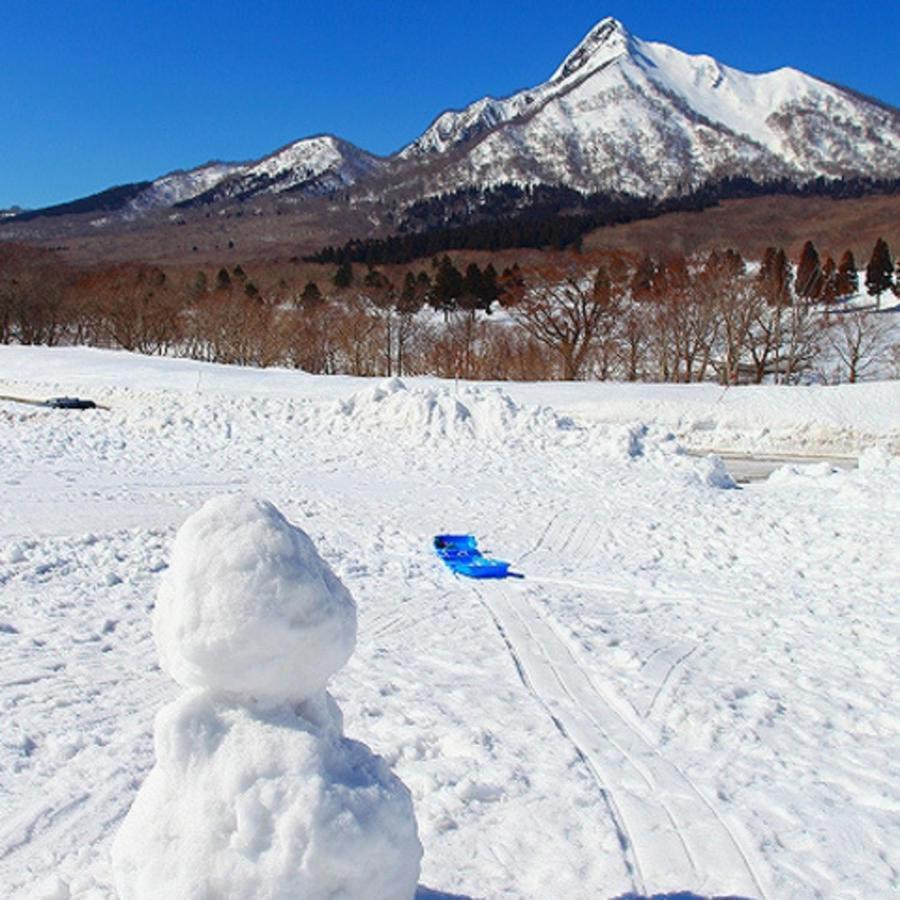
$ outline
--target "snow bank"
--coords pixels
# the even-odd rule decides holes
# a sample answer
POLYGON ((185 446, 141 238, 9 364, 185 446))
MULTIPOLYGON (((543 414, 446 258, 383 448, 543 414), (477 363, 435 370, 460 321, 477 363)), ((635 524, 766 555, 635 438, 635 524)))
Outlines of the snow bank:
MULTIPOLYGON (((192 396, 197 402, 188 406, 192 415, 213 427, 222 424, 228 400, 252 398, 257 409, 271 403, 267 414, 293 416, 298 427, 312 404, 327 406, 326 425, 349 435, 352 424, 402 434, 405 421, 413 430, 413 440, 446 434, 498 433, 490 425, 482 426, 479 400, 499 393, 519 411, 508 417, 526 428, 531 415, 521 407, 552 407, 557 413, 537 412, 539 430, 549 423, 551 430, 570 422, 615 424, 650 423, 673 432, 684 446, 718 452, 855 454, 866 447, 881 443, 900 453, 900 380, 857 384, 793 386, 756 385, 724 388, 713 384, 655 384, 602 382, 470 383, 458 385, 432 378, 404 379, 409 408, 401 412, 400 385, 372 387, 372 379, 343 376, 316 376, 294 370, 248 368, 80 347, 61 348, 0 346, 0 393, 25 396, 84 395, 111 406, 114 412, 129 408, 137 411, 154 396, 192 396)), ((304 427, 322 427, 318 411, 304 427)))
POLYGON ((306 533, 288 523, 271 504, 241 496, 214 498, 184 523, 176 538, 170 567, 163 578, 154 615, 154 633, 162 669, 182 686, 232 691, 275 700, 301 700, 315 693, 349 659, 356 641, 356 612, 353 598, 316 551, 306 533))
POLYGON ((652 474, 660 478, 675 479, 681 483, 703 487, 729 489, 737 486, 721 459, 713 453, 703 457, 689 455, 672 433, 640 423, 629 426, 607 425, 596 425, 586 430, 588 446, 593 454, 613 464, 632 463, 636 465, 638 477, 647 477, 652 474))
MULTIPOLYGON (((757 385, 724 388, 713 384, 641 384, 595 383, 559 384, 555 390, 554 408, 572 416, 580 423, 594 422, 626 424, 638 420, 672 431, 683 445, 693 448, 735 452, 802 454, 806 453, 851 454, 876 444, 885 444, 896 452, 900 451, 900 381, 853 384, 793 386, 757 385)), ((550 384, 516 385, 511 393, 531 402, 546 402, 550 384)))
POLYGON ((885 511, 900 512, 900 456, 894 456, 882 447, 871 447, 860 455, 858 469, 848 470, 834 466, 826 462, 803 465, 784 465, 773 471, 766 481, 766 486, 783 491, 797 491, 820 490, 838 492, 848 508, 880 508, 885 511))
POLYGON ((364 389, 335 404, 333 427, 343 430, 398 434, 410 442, 420 443, 449 439, 472 439, 490 442, 508 442, 515 439, 549 437, 576 429, 570 418, 558 416, 553 410, 545 407, 526 407, 518 404, 505 392, 497 388, 482 388, 471 386, 408 387, 401 379, 394 378, 364 389))

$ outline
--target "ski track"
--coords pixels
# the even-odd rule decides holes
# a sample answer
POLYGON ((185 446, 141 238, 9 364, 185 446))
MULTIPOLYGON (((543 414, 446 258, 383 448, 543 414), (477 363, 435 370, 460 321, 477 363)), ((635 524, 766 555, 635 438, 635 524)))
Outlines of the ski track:
POLYGON ((585 760, 607 798, 616 827, 623 836, 623 850, 635 879, 634 890, 647 894, 678 890, 709 891, 764 898, 768 896, 747 852, 713 806, 680 770, 664 758, 609 702, 551 626, 539 616, 523 591, 513 597, 502 587, 478 589, 479 597, 490 611, 512 655, 521 678, 585 760))

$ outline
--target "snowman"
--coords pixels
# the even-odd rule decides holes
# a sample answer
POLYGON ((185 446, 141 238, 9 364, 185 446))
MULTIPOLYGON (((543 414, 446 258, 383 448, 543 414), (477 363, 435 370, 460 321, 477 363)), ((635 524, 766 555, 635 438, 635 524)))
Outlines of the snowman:
POLYGON ((154 898, 253 900, 320 898, 407 900, 415 895, 422 853, 409 791, 365 745, 343 737, 342 713, 326 689, 327 680, 346 663, 356 644, 356 609, 352 596, 318 554, 309 537, 268 503, 240 496, 213 499, 186 521, 176 536, 171 563, 162 581, 152 623, 162 669, 186 690, 157 714, 154 730, 156 761, 115 838, 112 855, 116 887, 123 900, 154 898))

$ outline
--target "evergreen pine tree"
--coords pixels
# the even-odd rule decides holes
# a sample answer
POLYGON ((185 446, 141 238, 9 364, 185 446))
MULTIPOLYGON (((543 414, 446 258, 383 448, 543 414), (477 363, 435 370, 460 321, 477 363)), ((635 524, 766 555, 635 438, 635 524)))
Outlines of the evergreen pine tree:
POLYGON ((421 306, 421 300, 422 292, 417 279, 411 271, 407 271, 404 280, 398 301, 397 308, 400 313, 415 313, 421 306))
POLYGON ((303 290, 300 300, 302 306, 307 309, 315 308, 323 302, 323 298, 321 292, 316 283, 312 281, 308 281, 303 290))
POLYGON ((217 272, 217 288, 225 290, 231 286, 231 278, 227 270, 223 267, 217 272))
POLYGON ((467 309, 478 309, 481 305, 482 281, 482 274, 480 269, 477 264, 473 262, 467 268, 463 281, 462 290, 460 298, 460 305, 467 309))
POLYGON ((837 298, 837 270, 833 259, 829 255, 822 266, 822 282, 821 299, 827 303, 834 303, 837 298))
POLYGON ((783 248, 768 247, 765 252, 759 274, 759 278, 769 305, 780 306, 787 304, 790 300, 790 266, 783 248))
POLYGON ((440 261, 434 280, 433 301, 438 308, 445 310, 451 310, 455 308, 458 300, 463 292, 463 277, 446 254, 440 261))
POLYGON ((383 273, 376 269, 370 268, 367 272, 364 281, 364 285, 377 291, 389 289, 390 285, 390 281, 383 273))
POLYGON ((880 237, 874 246, 872 255, 866 270, 866 287, 869 294, 876 297, 876 305, 880 306, 880 295, 891 287, 893 282, 893 263, 887 243, 880 237))
POLYGON ((592 299, 597 303, 604 307, 608 306, 611 300, 611 281, 607 269, 601 266, 597 271, 595 275, 592 290, 592 299))
POLYGON ((823 281, 818 253, 812 241, 808 240, 803 247, 797 269, 795 284, 795 292, 797 296, 812 300, 818 299, 822 291, 823 281))
POLYGON ((645 256, 638 265, 632 277, 630 286, 632 295, 635 299, 642 299, 648 296, 652 291, 654 280, 657 274, 658 269, 656 264, 651 257, 645 256))
POLYGON ((354 278, 352 264, 349 260, 340 263, 333 277, 333 285, 339 289, 344 289, 352 285, 354 278))
POLYGON ((837 298, 844 299, 857 293, 859 289, 859 282, 857 269, 853 253, 848 249, 843 255, 837 269, 835 290, 837 298))
POLYGON ((491 306, 499 297, 501 292, 498 282, 498 275, 493 265, 489 262, 482 273, 480 298, 482 302, 482 307, 486 312, 490 312, 491 306))

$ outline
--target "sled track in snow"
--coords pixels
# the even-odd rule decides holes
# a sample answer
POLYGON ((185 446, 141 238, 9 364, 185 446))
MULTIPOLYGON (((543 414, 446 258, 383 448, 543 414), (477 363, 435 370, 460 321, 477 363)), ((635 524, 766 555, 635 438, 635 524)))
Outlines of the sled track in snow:
POLYGON ((521 681, 526 688, 538 701, 547 713, 554 725, 564 738, 571 743, 578 757, 590 773, 610 814, 623 856, 623 864, 631 880, 633 890, 643 891, 643 877, 639 869, 639 864, 633 853, 633 843, 627 829, 627 826, 611 795, 589 759, 579 745, 568 732, 564 724, 553 711, 544 698, 531 682, 525 666, 519 656, 517 649, 500 620, 481 592, 476 588, 475 593, 490 615, 498 632, 505 644, 521 681))
MULTIPOLYGON (((761 898, 768 897, 753 862, 733 828, 681 769, 665 758, 643 735, 640 719, 629 714, 624 704, 598 686, 579 662, 566 640, 534 607, 524 590, 513 593, 500 584, 473 588, 493 620, 511 656, 523 685, 533 694, 591 772, 608 809, 622 849, 623 863, 638 894, 691 890, 703 894, 714 892, 761 898)), ((652 707, 669 677, 665 678, 651 702, 652 707)))

